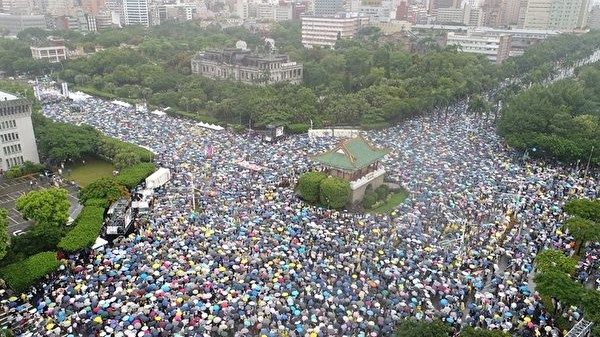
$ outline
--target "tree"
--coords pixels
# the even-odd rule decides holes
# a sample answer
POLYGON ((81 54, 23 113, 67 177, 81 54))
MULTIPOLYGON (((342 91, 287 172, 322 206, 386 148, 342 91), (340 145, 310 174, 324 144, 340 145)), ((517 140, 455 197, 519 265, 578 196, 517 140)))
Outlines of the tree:
POLYGON ((560 271, 565 273, 569 275, 573 275, 577 267, 577 261, 570 257, 565 256, 565 254, 561 251, 553 249, 547 249, 537 254, 535 258, 535 265, 538 272, 542 273, 550 271, 560 271))
POLYGON ((439 320, 434 321, 430 322, 424 321, 419 321, 412 319, 407 319, 402 321, 399 325, 395 334, 395 337, 445 337, 450 335, 451 329, 439 320))
POLYGON ((496 330, 488 330, 478 329, 468 326, 461 330, 459 337, 511 337, 511 335, 505 332, 496 330))
POLYGON ((600 222, 600 199, 595 200, 579 199, 575 199, 570 201, 565 205, 564 210, 566 213, 596 222, 600 222))
POLYGON ((76 159, 95 154, 99 144, 100 136, 99 132, 90 126, 78 126, 65 123, 59 123, 48 121, 43 125, 36 125, 35 130, 38 146, 41 155, 46 157, 55 162, 61 162, 67 159, 76 159))
POLYGON ((112 160, 117 169, 121 170, 124 168, 132 166, 140 163, 141 161, 140 157, 137 153, 131 152, 119 152, 114 156, 113 160, 112 160))
POLYGON ((7 253, 7 249, 10 244, 10 236, 8 232, 8 214, 6 209, 0 207, 0 261, 7 253))
POLYGON ((350 184, 348 181, 341 178, 335 177, 327 177, 321 181, 320 188, 320 202, 325 206, 329 208, 336 209, 340 209, 347 205, 350 200, 350 192, 351 194, 350 184))
POLYGON ((80 201, 80 203, 85 204, 87 200, 94 199, 105 199, 110 203, 115 201, 123 196, 127 195, 127 190, 124 186, 120 184, 113 178, 103 178, 96 180, 80 190, 78 197, 80 201))
POLYGON ((296 189, 299 194, 301 198, 310 203, 315 203, 319 201, 320 189, 320 185, 323 180, 327 178, 326 174, 322 172, 308 172, 303 174, 299 177, 296 189))
POLYGON ((68 191, 64 189, 54 188, 45 188, 37 190, 31 191, 17 199, 16 204, 16 209, 21 212, 24 217, 28 219, 32 219, 36 221, 36 227, 42 226, 48 228, 59 228, 66 224, 69 217, 69 212, 70 204, 68 198, 68 191))
POLYGON ((578 248, 577 253, 579 254, 582 248, 589 242, 594 242, 600 240, 600 225, 590 220, 576 216, 566 221, 565 225, 571 235, 574 237, 578 244, 578 248))

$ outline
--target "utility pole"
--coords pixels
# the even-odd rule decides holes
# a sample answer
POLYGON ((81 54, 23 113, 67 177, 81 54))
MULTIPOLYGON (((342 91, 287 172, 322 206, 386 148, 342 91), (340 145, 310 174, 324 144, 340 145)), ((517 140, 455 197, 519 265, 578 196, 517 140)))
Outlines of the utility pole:
POLYGON ((588 178, 587 177, 590 164, 592 156, 594 150, 594 146, 592 146, 588 160, 586 167, 585 173, 584 175, 584 179, 588 178))

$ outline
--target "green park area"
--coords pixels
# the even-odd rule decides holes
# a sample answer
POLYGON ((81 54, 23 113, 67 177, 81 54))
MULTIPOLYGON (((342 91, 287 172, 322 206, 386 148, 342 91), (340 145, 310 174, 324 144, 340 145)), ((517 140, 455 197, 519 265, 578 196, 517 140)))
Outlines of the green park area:
POLYGON ((389 213, 393 212, 397 206, 403 203, 409 195, 408 191, 403 188, 399 188, 398 190, 392 191, 379 202, 373 205, 367 212, 382 214, 389 213))
POLYGON ((111 177, 115 168, 113 164, 104 160, 92 157, 88 157, 83 161, 79 161, 72 165, 67 167, 67 173, 66 178, 76 182, 79 186, 83 187, 87 186, 94 181, 101 178, 111 177))

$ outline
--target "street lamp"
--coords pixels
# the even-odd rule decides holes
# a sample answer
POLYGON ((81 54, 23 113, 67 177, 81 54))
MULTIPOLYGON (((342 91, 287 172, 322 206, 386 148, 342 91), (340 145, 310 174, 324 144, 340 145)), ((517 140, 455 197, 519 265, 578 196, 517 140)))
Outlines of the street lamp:
POLYGON ((192 210, 194 213, 196 209, 195 196, 195 192, 194 177, 192 173, 190 172, 189 172, 186 174, 190 177, 191 183, 192 201, 192 210))

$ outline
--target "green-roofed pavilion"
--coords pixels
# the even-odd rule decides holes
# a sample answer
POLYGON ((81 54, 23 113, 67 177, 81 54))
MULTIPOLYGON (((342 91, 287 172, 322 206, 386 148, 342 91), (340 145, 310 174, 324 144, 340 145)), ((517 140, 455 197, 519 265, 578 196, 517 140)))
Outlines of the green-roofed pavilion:
POLYGON ((373 146, 362 137, 357 137, 352 139, 344 140, 333 149, 319 155, 314 156, 312 159, 317 162, 329 167, 341 170, 353 172, 367 167, 383 158, 390 150, 384 149, 378 149, 373 146))
POLYGON ((385 170, 379 165, 379 161, 387 154, 389 153, 389 149, 376 148, 365 139, 361 137, 347 139, 342 141, 334 148, 326 152, 312 157, 312 160, 320 164, 324 167, 328 174, 346 179, 350 182, 353 193, 352 200, 354 202, 361 199, 364 195, 365 190, 369 185, 374 189, 383 183, 383 177, 385 170))

